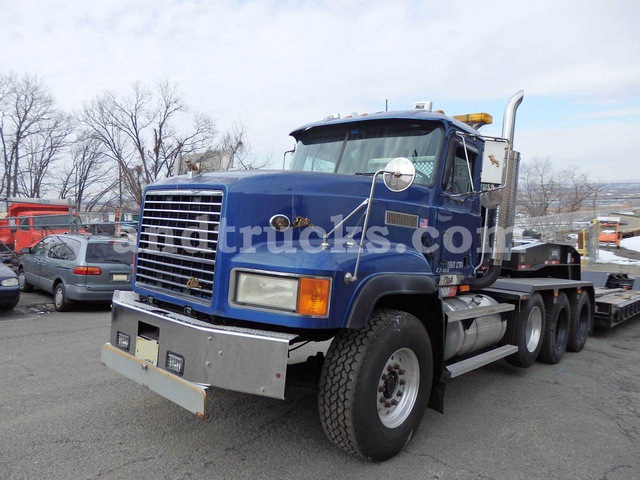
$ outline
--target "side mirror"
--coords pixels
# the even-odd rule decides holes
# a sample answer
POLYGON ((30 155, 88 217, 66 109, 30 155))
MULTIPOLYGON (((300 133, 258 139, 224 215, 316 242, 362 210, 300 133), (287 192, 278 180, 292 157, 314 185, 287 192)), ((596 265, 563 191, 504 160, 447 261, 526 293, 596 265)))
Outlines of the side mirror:
POLYGON ((409 188, 414 182, 416 173, 414 163, 406 157, 397 157, 389 162, 384 169, 385 171, 383 178, 386 187, 393 192, 401 192, 409 188))
POLYGON ((31 252, 31 248, 27 247, 23 248, 21 250, 22 255, 23 254, 30 254, 31 252))
POLYGON ((495 188, 497 189, 491 189, 483 190, 480 194, 479 198, 482 206, 488 210, 493 209, 497 207, 502 203, 503 197, 503 193, 502 189, 495 188))

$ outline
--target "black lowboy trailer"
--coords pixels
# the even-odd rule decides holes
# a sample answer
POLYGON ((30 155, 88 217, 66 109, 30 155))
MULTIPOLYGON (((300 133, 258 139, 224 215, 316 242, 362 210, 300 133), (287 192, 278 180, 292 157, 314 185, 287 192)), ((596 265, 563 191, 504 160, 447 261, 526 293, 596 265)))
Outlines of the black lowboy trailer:
POLYGON ((584 279, 593 283, 595 290, 595 303, 594 326, 610 328, 624 321, 640 315, 640 278, 632 279, 625 274, 605 272, 586 271, 582 273, 584 279))
POLYGON ((630 278, 625 274, 595 271, 581 271, 579 254, 571 246, 536 242, 512 248, 511 260, 503 265, 501 277, 489 288, 482 291, 504 302, 516 304, 516 310, 523 305, 536 293, 544 294, 553 291, 555 300, 563 290, 570 297, 584 290, 588 293, 593 313, 589 328, 589 332, 594 327, 610 328, 624 321, 640 315, 640 278, 630 278))

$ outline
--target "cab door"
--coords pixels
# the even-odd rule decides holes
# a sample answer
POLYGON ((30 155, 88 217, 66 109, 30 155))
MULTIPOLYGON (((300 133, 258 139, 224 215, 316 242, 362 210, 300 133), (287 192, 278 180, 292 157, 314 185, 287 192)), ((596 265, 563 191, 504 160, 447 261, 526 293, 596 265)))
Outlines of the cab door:
POLYGON ((467 142, 463 142, 457 138, 453 138, 450 142, 443 172, 436 224, 439 234, 439 253, 436 257, 435 274, 467 274, 472 271, 477 260, 477 250, 479 243, 479 233, 481 225, 481 208, 478 195, 472 193, 480 189, 479 173, 480 169, 480 160, 479 151, 467 142))

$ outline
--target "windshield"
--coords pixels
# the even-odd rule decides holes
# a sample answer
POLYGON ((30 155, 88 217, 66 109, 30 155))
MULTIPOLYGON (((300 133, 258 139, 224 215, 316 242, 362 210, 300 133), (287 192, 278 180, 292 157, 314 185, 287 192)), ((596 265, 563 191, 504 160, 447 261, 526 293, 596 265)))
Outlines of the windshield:
POLYGON ((109 243, 90 243, 87 245, 86 258, 86 263, 118 263, 131 265, 133 262, 133 252, 128 243, 122 242, 111 242, 109 243))
POLYGON ((363 124, 347 124, 324 128, 313 129, 301 136, 296 146, 296 150, 291 165, 291 170, 340 173, 344 174, 373 173, 384 168, 388 162, 397 157, 406 157, 413 161, 416 168, 416 183, 429 186, 433 185, 436 171, 436 163, 443 141, 443 129, 436 123, 419 123, 403 122, 387 123, 370 122, 363 124))

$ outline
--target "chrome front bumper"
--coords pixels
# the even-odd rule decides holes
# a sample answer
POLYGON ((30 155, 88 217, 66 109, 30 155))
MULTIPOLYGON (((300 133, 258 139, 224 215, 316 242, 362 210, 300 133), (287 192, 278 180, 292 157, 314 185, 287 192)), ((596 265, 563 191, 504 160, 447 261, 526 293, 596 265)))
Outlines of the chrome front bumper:
POLYGON ((213 387, 283 399, 285 386, 289 344, 297 335, 225 326, 216 326, 140 302, 137 294, 126 291, 116 291, 114 295, 110 341, 102 349, 102 363, 115 371, 165 397, 199 416, 204 416, 208 388, 213 387), (136 356, 136 343, 138 335, 158 342, 156 365, 136 356), (165 370, 167 351, 184 357, 184 373, 180 376, 165 370), (125 351, 115 346, 118 331, 130 337, 129 351, 125 351))

